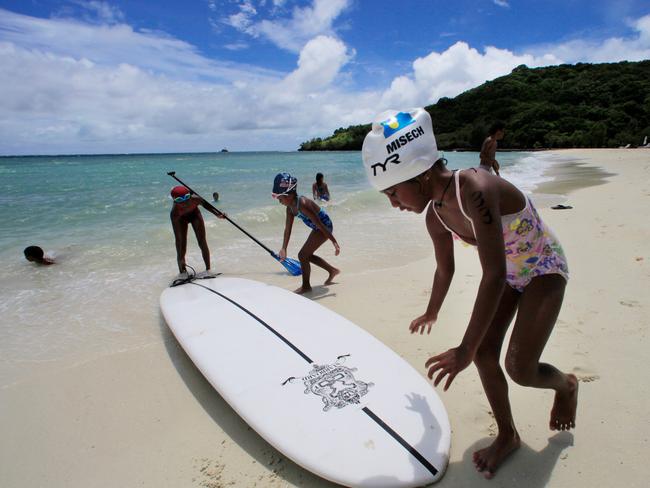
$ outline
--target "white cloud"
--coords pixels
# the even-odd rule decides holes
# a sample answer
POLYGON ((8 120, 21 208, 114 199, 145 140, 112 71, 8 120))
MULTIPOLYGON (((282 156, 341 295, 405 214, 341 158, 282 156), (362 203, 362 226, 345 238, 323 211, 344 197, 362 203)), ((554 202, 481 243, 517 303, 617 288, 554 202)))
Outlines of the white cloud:
POLYGON ((515 67, 522 64, 534 67, 560 63, 560 59, 553 56, 516 55, 510 51, 489 47, 482 53, 462 42, 457 42, 442 53, 433 52, 425 57, 416 59, 413 63, 413 74, 400 76, 394 79, 389 89, 383 94, 382 105, 386 107, 397 107, 427 105, 444 96, 452 97, 486 81, 507 74, 515 67))
POLYGON ((566 63, 589 62, 615 62, 624 60, 637 61, 650 58, 650 14, 630 23, 631 27, 635 29, 637 35, 627 38, 612 38, 598 41, 576 40, 553 45, 533 46, 526 48, 522 54, 516 54, 509 50, 487 47, 482 53, 463 42, 458 42, 442 52, 432 52, 426 56, 415 60, 412 65, 412 72, 395 78, 388 89, 382 95, 381 104, 382 108, 425 105, 433 103, 443 96, 452 97, 484 82, 507 74, 518 65, 524 64, 531 68, 566 63))
POLYGON ((83 8, 94 13, 100 22, 105 23, 116 23, 124 20, 124 15, 118 7, 103 1, 91 0, 92 1, 85 0, 87 1, 79 1, 75 2, 83 8))
POLYGON ((298 61, 298 68, 284 80, 287 89, 294 90, 301 92, 317 92, 330 85, 339 73, 340 69, 348 62, 353 54, 349 52, 344 43, 337 39, 325 36, 318 36, 307 43, 300 53, 298 61))
POLYGON ((113 66, 126 63, 173 78, 180 77, 199 80, 230 81, 245 78, 276 78, 282 74, 251 66, 214 61, 202 56, 194 46, 160 32, 146 31, 134 31, 128 24, 96 25, 65 18, 45 19, 24 16, 0 9, 0 40, 11 43, 25 49, 49 53, 54 56, 69 57, 76 59, 86 58, 99 65, 113 66))
MULTIPOLYGON (((298 53, 309 40, 319 35, 334 36, 333 24, 336 19, 350 4, 351 0, 314 0, 310 6, 293 8, 290 18, 277 18, 257 20, 258 12, 249 0, 240 3, 240 10, 227 18, 226 23, 246 34, 259 38, 265 38, 281 48, 293 52, 298 53)), ((278 12, 285 2, 275 0, 273 12, 278 12)))
POLYGON ((501 7, 508 8, 509 6, 509 4, 507 0, 493 0, 496 5, 501 7))
POLYGON ((578 39, 554 45, 545 45, 530 47, 530 51, 536 53, 545 52, 561 59, 566 63, 587 62, 595 63, 623 61, 638 61, 650 58, 650 14, 636 20, 628 22, 631 28, 636 31, 636 35, 628 38, 616 37, 603 40, 586 40, 578 39))
POLYGON ((252 23, 257 12, 256 8, 252 4, 250 0, 244 0, 239 6, 239 12, 238 12, 227 17, 225 23, 238 30, 245 32, 247 32, 252 23))
POLYGON ((242 50, 247 49, 250 47, 248 43, 242 42, 236 42, 234 43, 225 44, 222 46, 226 49, 233 51, 238 51, 242 50))
POLYGON ((260 148, 293 149, 309 135, 326 132, 338 124, 354 123, 353 112, 348 107, 367 96, 363 94, 346 94, 336 88, 336 81, 342 69, 353 55, 340 40, 322 35, 307 42, 299 57, 296 69, 289 73, 280 73, 229 63, 221 63, 205 59, 190 46, 160 33, 139 33, 124 25, 98 27, 60 19, 33 19, 0 10, 0 92, 0 154, 25 153, 168 151, 191 151, 214 150, 224 146, 234 149, 260 148))

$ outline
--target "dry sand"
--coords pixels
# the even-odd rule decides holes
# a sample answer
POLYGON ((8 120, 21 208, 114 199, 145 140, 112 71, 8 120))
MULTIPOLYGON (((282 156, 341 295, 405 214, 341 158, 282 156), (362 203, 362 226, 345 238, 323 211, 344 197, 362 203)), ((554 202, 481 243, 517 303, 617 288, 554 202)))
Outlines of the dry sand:
MULTIPOLYGON (((650 393, 646 362, 650 348, 648 325, 650 262, 650 149, 624 150, 572 150, 559 152, 580 162, 557 165, 552 169, 558 180, 539 189, 574 208, 570 210, 541 209, 542 216, 559 237, 569 258, 571 277, 560 317, 542 359, 578 376, 581 382, 576 430, 569 434, 548 431, 548 419, 553 397, 552 392, 524 388, 512 383, 510 388, 513 410, 523 447, 504 464, 493 480, 487 481, 476 472, 471 460, 473 451, 491 442, 496 427, 473 365, 458 376, 448 392, 439 391, 449 413, 453 431, 450 466, 438 487, 573 487, 648 487, 650 422, 647 416, 650 393)), ((0 389, 0 487, 264 487, 269 486, 334 487, 286 459, 251 430, 206 382, 179 347, 160 318, 160 339, 143 348, 103 357, 82 364, 45 367, 29 379, 0 389)), ((475 250, 456 245, 457 275, 430 336, 410 336, 407 325, 426 308, 434 266, 433 258, 393 268, 344 273, 336 286, 317 287, 313 298, 362 326, 399 353, 424 375, 424 361, 431 355, 457 345, 465 330, 481 273, 475 250)), ((293 290, 296 281, 278 277, 276 284, 293 290)), ((418 229, 413 232, 419 239, 426 234, 418 229)))

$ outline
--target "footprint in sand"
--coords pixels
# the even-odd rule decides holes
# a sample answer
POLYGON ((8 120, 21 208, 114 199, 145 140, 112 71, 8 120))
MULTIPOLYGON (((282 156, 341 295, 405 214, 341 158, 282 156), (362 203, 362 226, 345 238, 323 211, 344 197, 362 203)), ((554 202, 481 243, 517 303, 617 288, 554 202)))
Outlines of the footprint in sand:
POLYGON ((595 381, 601 378, 600 376, 591 371, 584 369, 580 367, 576 367, 571 371, 577 378, 579 382, 587 383, 595 381))
POLYGON ((618 302, 620 303, 620 304, 627 307, 634 308, 639 306, 639 302, 634 300, 630 300, 624 301, 626 300, 622 300, 618 302))
POLYGON ((587 383, 595 381, 601 378, 597 375, 578 375, 580 376, 577 376, 579 382, 587 383))

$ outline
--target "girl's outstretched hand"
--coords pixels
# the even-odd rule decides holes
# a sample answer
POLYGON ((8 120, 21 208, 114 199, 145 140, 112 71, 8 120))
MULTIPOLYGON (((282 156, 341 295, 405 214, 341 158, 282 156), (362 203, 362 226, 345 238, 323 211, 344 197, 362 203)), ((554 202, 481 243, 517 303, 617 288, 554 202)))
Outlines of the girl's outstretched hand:
POLYGON ((441 354, 429 358, 425 364, 428 371, 427 377, 431 380, 436 372, 439 372, 433 384, 437 386, 447 375, 448 377, 443 390, 447 390, 458 373, 465 369, 473 360, 473 355, 466 349, 461 346, 451 349, 441 354))
POLYGON ((337 242, 335 241, 333 241, 333 243, 335 250, 335 256, 338 256, 340 252, 340 248, 337 242))
POLYGON ((280 257, 280 261, 284 261, 286 259, 287 255, 286 249, 284 248, 283 248, 279 251, 278 256, 280 257))
POLYGON ((428 334, 430 334, 432 326, 437 320, 437 316, 431 315, 425 313, 412 321, 409 327, 411 334, 418 332, 422 335, 426 329, 428 334))

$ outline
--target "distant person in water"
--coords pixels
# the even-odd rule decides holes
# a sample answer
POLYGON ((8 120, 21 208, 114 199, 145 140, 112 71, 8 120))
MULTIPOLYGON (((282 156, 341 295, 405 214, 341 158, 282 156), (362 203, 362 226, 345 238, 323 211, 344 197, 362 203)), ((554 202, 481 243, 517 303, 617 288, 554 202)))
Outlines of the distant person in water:
POLYGON ((503 122, 496 122, 490 127, 488 136, 483 142, 480 153, 480 168, 490 172, 494 171, 497 176, 500 176, 499 170, 500 166, 498 162, 495 158, 497 147, 497 141, 502 140, 505 133, 505 126, 503 122))
POLYGON ((218 200, 219 202, 219 193, 215 191, 214 193, 213 191, 213 201, 217 202, 218 200))
POLYGON ((275 176, 273 187, 272 196, 286 207, 286 217, 283 242, 279 255, 282 260, 286 258, 288 245, 295 217, 299 218, 312 230, 298 255, 302 270, 302 286, 294 292, 301 294, 311 291, 310 278, 311 267, 310 262, 326 270, 329 274, 324 284, 332 284, 335 276, 341 272, 323 259, 313 253, 327 240, 330 240, 334 246, 336 256, 340 253, 340 248, 332 233, 333 229, 333 224, 327 213, 308 197, 297 195, 297 179, 286 173, 281 173, 275 176))
POLYGON ((55 264, 54 259, 50 256, 46 255, 41 247, 32 245, 24 249, 24 253, 25 257, 28 261, 43 265, 48 265, 55 264))
POLYGON ((322 173, 316 173, 316 180, 312 186, 313 199, 319 199, 323 201, 329 201, 331 197, 328 186, 324 181, 324 177, 322 173))
POLYGON ((210 272, 211 265, 210 260, 210 251, 207 242, 204 221, 199 206, 202 206, 219 218, 224 219, 226 215, 214 209, 210 208, 202 198, 196 195, 192 195, 189 189, 184 186, 175 186, 171 191, 171 196, 174 202, 171 211, 170 216, 175 238, 178 268, 181 274, 186 273, 186 265, 185 258, 187 243, 188 226, 191 224, 198 242, 206 268, 206 273, 210 272))

